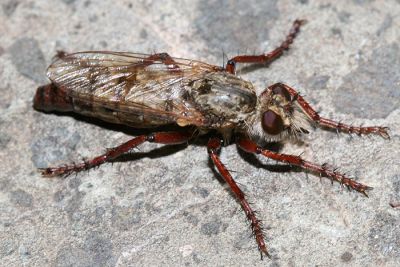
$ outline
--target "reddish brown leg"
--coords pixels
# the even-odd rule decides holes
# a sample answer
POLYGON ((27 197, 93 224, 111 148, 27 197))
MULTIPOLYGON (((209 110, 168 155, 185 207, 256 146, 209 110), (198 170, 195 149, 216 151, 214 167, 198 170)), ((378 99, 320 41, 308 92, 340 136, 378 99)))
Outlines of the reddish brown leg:
POLYGON ((229 73, 235 74, 236 67, 236 63, 265 63, 270 62, 276 59, 282 55, 284 51, 289 49, 290 44, 292 44, 294 39, 299 32, 301 27, 305 22, 305 20, 295 20, 291 29, 285 40, 281 44, 281 45, 272 51, 268 53, 260 55, 240 55, 228 60, 226 67, 226 71, 231 72, 229 73))
POLYGON ((291 95, 292 99, 298 103, 308 117, 317 124, 323 127, 325 127, 348 133, 353 133, 359 135, 375 134, 387 139, 391 138, 388 133, 388 127, 371 126, 369 127, 357 127, 339 122, 334 121, 320 116, 296 90, 286 85, 281 83, 277 83, 269 87, 269 90, 276 90, 278 86, 281 88, 285 88, 287 92, 291 95))
POLYGON ((282 162, 287 163, 298 166, 306 170, 312 171, 328 177, 351 189, 355 190, 367 196, 368 196, 366 191, 373 188, 357 182, 350 178, 349 178, 333 169, 327 168, 326 164, 320 165, 304 160, 301 157, 292 155, 277 153, 260 147, 254 142, 248 139, 238 139, 237 144, 240 148, 249 153, 261 154, 269 158, 282 162))
POLYGON ((154 64, 154 61, 160 61, 164 64, 167 65, 171 65, 171 69, 179 69, 178 65, 176 63, 171 56, 167 53, 157 53, 159 54, 154 54, 145 59, 144 62, 146 65, 150 65, 154 64))
POLYGON ((156 61, 159 61, 166 65, 168 69, 171 73, 180 73, 181 71, 179 67, 171 56, 167 53, 157 53, 159 54, 154 54, 143 60, 143 62, 132 65, 131 73, 132 73, 129 78, 130 81, 134 81, 137 79, 136 77, 138 69, 143 69, 154 64, 155 64, 156 61))
POLYGON ((214 164, 217 168, 219 172, 224 179, 226 181, 237 198, 239 200, 242 207, 245 212, 247 218, 250 222, 252 231, 258 245, 261 254, 261 258, 263 257, 263 253, 269 257, 270 257, 265 244, 264 239, 261 221, 256 218, 256 215, 245 198, 245 195, 234 180, 229 172, 219 158, 218 153, 221 147, 221 140, 217 138, 211 138, 208 143, 208 152, 214 164))
POLYGON ((77 172, 89 169, 110 161, 132 150, 132 149, 145 142, 151 142, 170 145, 184 143, 191 139, 193 135, 192 130, 187 132, 160 132, 147 135, 141 135, 126 142, 116 147, 107 150, 107 152, 101 155, 94 158, 78 164, 69 165, 57 167, 51 167, 47 168, 39 169, 43 176, 49 176, 47 177, 57 176, 68 175, 74 172, 77 172))

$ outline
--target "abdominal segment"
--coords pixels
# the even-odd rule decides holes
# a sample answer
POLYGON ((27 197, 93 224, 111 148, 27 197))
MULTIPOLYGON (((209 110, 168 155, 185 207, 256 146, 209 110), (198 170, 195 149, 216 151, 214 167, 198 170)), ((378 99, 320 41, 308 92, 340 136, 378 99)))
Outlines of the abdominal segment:
POLYGON ((72 100, 65 91, 59 88, 52 83, 42 86, 40 86, 37 90, 34 98, 34 102, 33 107, 37 110, 48 112, 53 111, 59 111, 64 112, 73 111, 73 105, 72 100))
POLYGON ((48 112, 75 112, 90 117, 94 117, 111 123, 122 124, 138 128, 154 127, 167 124, 171 124, 176 121, 172 118, 156 112, 149 112, 144 108, 140 108, 136 107, 131 109, 127 107, 120 108, 120 103, 110 101, 107 103, 94 101, 90 99, 82 99, 78 97, 73 97, 61 87, 56 86, 53 82, 38 88, 34 97, 33 106, 36 110, 48 112))

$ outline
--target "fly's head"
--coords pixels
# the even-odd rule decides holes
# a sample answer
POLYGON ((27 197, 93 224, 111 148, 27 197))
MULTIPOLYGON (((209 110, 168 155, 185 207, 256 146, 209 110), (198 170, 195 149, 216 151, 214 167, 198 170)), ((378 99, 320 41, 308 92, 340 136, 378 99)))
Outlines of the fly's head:
POLYGON ((279 141, 288 137, 296 137, 300 134, 308 132, 310 125, 306 116, 296 102, 296 97, 291 95, 284 86, 280 84, 277 84, 266 89, 258 98, 256 113, 246 121, 247 131, 252 137, 269 142, 272 141, 279 141))

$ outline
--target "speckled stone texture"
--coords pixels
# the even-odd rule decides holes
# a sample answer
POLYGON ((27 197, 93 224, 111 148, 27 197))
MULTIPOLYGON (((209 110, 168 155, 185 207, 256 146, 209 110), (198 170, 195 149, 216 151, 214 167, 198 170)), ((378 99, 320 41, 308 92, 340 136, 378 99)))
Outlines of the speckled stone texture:
POLYGON ((314 1, 310 0, 284 1, 150 1, 0 0, 0 266, 244 266, 400 266, 400 208, 391 208, 389 202, 400 203, 400 1, 386 0, 314 1), (255 83, 260 93, 268 84, 284 82, 298 89, 323 116, 356 124, 390 126, 391 141, 375 137, 358 138, 317 129, 305 137, 302 142, 285 144, 281 151, 287 153, 302 154, 304 158, 320 163, 327 162, 374 188, 369 198, 340 188, 339 184, 300 171, 272 172, 274 161, 239 154, 234 144, 224 148, 221 157, 253 204, 266 227, 266 235, 272 258, 261 261, 243 212, 228 189, 210 167, 203 140, 187 147, 167 148, 153 144, 143 144, 138 152, 113 164, 106 164, 97 169, 63 179, 47 179, 40 176, 36 168, 78 161, 93 156, 130 138, 137 131, 124 128, 123 132, 80 118, 39 113, 32 109, 32 99, 37 87, 46 82, 45 70, 56 51, 105 50, 144 52, 168 52, 171 56, 198 59, 220 65, 224 54, 231 56, 241 53, 258 53, 270 50, 282 40, 296 17, 308 19, 291 50, 270 66, 240 73, 242 77, 255 83))

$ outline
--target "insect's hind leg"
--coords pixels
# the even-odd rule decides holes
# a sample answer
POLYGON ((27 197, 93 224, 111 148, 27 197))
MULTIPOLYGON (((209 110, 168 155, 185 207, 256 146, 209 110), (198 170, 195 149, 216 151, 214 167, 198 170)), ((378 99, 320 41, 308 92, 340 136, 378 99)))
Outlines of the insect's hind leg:
POLYGON ((193 131, 188 131, 184 132, 159 132, 146 135, 141 135, 130 140, 116 147, 109 149, 103 154, 78 164, 73 164, 64 166, 56 167, 52 167, 39 169, 43 175, 48 177, 68 175, 74 172, 78 172, 89 169, 110 161, 132 150, 132 149, 145 142, 151 142, 169 145, 181 144, 186 142, 193 137, 193 131))
POLYGON ((221 140, 217 138, 213 138, 209 140, 207 147, 210 157, 214 164, 217 168, 219 172, 226 182, 230 187, 232 191, 240 202, 241 205, 246 214, 247 218, 250 222, 252 231, 257 243, 262 257, 264 252, 266 256, 270 257, 265 244, 263 231, 261 221, 257 219, 255 213, 252 209, 247 201, 243 192, 238 186, 227 169, 221 161, 218 155, 218 151, 220 150, 221 146, 221 140))
POLYGON ((178 65, 172 57, 167 53, 158 53, 151 55, 147 58, 143 60, 145 61, 143 63, 147 66, 153 65, 155 61, 159 61, 161 62, 168 67, 168 69, 179 71, 179 67, 178 65))
POLYGON ((268 87, 269 90, 273 90, 277 91, 277 89, 285 91, 291 95, 292 101, 296 101, 304 112, 313 122, 322 127, 324 127, 347 133, 360 135, 375 134, 387 139, 391 138, 388 133, 388 127, 371 126, 367 127, 358 127, 338 122, 325 118, 321 117, 309 104, 295 89, 284 84, 280 83, 277 83, 268 87))
POLYGON ((151 55, 146 59, 151 60, 155 60, 160 61, 165 64, 167 65, 170 64, 175 64, 175 62, 171 56, 167 53, 157 53, 152 55, 151 55))
POLYGON ((236 68, 236 63, 261 63, 261 64, 273 61, 282 55, 284 51, 289 49, 289 47, 293 42, 293 41, 299 32, 301 26, 307 21, 298 19, 293 22, 293 25, 289 33, 284 41, 276 48, 271 52, 259 55, 242 55, 236 56, 228 61, 225 69, 230 73, 235 74, 236 68))

